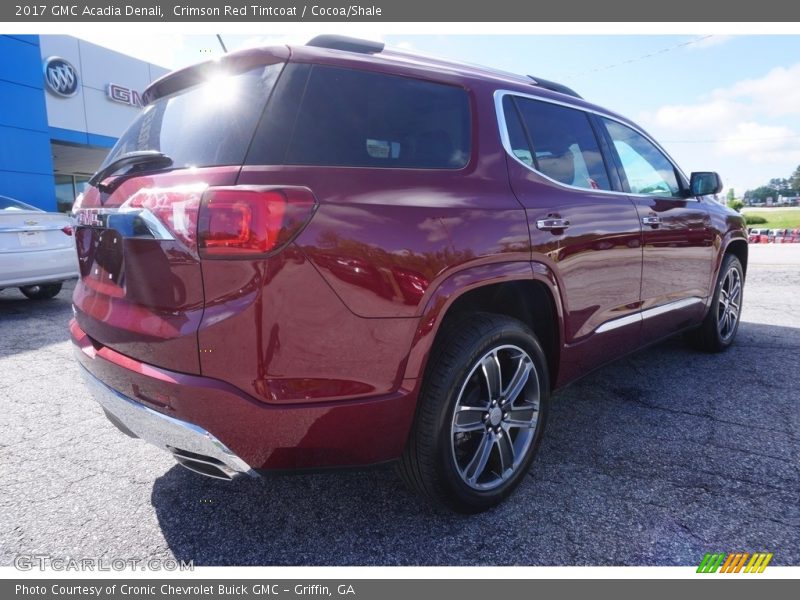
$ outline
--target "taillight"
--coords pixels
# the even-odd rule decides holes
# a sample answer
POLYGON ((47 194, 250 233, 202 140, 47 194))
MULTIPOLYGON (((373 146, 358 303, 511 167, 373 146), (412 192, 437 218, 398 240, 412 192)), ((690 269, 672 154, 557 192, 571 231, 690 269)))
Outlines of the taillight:
POLYGON ((72 226, 71 225, 67 225, 63 227, 62 226, 61 231, 68 236, 72 236, 74 231, 72 226))
MULTIPOLYGON (((197 241, 197 228, 198 212, 201 198, 209 186, 204 183, 158 188, 142 188, 135 193, 120 207, 119 212, 125 212, 146 211, 156 217, 160 223, 164 226, 171 236, 181 241, 192 250, 196 249, 197 241)), ((163 239, 156 228, 148 226, 149 220, 145 217, 142 224, 155 239, 163 239)))
POLYGON ((200 256, 211 258, 230 258, 266 255, 282 248, 305 226, 313 214, 316 202, 311 190, 303 187, 258 187, 248 186, 210 187, 204 183, 158 188, 142 188, 132 195, 119 209, 119 213, 134 213, 138 216, 136 226, 153 239, 178 239, 192 251, 199 251, 200 256))
POLYGON ((198 215, 198 244, 200 256, 208 258, 229 258, 265 255, 277 251, 291 241, 307 223, 313 214, 316 204, 314 196, 309 189, 300 187, 284 187, 274 188, 239 186, 209 188, 203 196, 198 215))

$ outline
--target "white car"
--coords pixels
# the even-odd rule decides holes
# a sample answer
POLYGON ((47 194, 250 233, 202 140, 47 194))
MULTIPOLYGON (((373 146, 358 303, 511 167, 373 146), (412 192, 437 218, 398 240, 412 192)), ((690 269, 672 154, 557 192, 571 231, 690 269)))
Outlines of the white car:
POLYGON ((11 198, 0 196, 0 289, 17 286, 25 296, 31 299, 51 299, 59 293, 65 280, 78 278, 79 270, 74 234, 74 221, 66 214, 50 213, 11 198))

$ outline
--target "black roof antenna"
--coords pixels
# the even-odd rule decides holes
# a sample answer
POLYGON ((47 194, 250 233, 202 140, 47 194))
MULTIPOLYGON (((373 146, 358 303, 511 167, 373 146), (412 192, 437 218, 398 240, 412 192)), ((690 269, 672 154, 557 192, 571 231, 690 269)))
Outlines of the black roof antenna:
POLYGON ((216 36, 222 48, 223 52, 227 54, 229 52, 228 51, 222 39, 220 34, 216 34, 216 36))

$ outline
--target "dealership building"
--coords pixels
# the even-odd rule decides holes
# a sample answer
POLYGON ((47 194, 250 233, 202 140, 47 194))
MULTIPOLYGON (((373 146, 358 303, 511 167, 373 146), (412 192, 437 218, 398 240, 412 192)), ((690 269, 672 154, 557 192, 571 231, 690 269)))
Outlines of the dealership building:
POLYGON ((56 35, 0 35, 0 123, 0 195, 15 198, 49 211, 68 211, 91 175, 140 109, 140 95, 149 84, 168 71, 163 68, 86 42, 75 37, 56 35))

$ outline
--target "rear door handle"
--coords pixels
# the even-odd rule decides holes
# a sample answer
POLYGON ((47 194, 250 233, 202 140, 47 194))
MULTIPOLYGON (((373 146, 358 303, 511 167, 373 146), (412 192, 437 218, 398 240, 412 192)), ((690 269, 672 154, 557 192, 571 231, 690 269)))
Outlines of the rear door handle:
POLYGON ((544 219, 537 220, 536 224, 538 229, 545 231, 559 230, 563 230, 568 228, 570 224, 569 220, 561 218, 546 218, 544 219))
POLYGON ((661 218, 657 216, 646 216, 642 218, 642 224, 649 225, 655 227, 662 223, 661 218))

